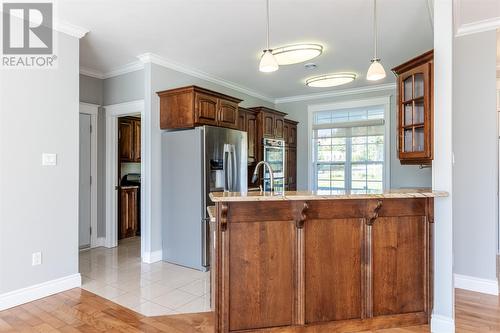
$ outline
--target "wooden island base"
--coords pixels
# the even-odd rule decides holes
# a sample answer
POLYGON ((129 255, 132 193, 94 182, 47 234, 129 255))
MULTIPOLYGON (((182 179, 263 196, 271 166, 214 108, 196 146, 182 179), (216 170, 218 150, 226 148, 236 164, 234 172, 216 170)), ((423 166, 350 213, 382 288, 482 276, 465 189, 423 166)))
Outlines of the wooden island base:
POLYGON ((290 200, 227 200, 215 197, 217 218, 214 235, 215 253, 212 264, 212 274, 216 332, 349 332, 424 324, 428 323, 432 308, 432 259, 433 197, 290 200))

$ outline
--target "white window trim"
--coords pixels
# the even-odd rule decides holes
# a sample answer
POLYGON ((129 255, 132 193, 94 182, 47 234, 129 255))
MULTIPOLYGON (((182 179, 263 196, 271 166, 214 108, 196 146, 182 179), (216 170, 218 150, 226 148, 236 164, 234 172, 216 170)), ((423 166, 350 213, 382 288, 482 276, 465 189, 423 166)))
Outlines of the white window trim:
POLYGON ((366 99, 360 99, 341 102, 310 105, 308 107, 308 186, 308 190, 313 190, 314 188, 313 182, 314 178, 314 168, 312 140, 313 136, 313 113, 320 111, 332 111, 342 109, 365 107, 377 105, 384 105, 384 120, 385 124, 384 139, 384 180, 383 184, 384 190, 390 188, 391 142, 391 95, 366 99))

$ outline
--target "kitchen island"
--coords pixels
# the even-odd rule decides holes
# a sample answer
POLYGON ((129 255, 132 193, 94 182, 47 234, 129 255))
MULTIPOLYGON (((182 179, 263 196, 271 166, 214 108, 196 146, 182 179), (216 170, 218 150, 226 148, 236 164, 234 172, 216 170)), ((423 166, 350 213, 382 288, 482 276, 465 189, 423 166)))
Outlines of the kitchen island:
POLYGON ((216 206, 216 220, 213 239, 215 252, 212 256, 212 293, 214 301, 216 332, 264 331, 269 332, 349 332, 428 323, 432 309, 432 242, 434 197, 447 196, 445 192, 421 190, 392 190, 380 194, 322 195, 311 192, 286 192, 281 195, 250 193, 212 193, 211 197, 216 206))

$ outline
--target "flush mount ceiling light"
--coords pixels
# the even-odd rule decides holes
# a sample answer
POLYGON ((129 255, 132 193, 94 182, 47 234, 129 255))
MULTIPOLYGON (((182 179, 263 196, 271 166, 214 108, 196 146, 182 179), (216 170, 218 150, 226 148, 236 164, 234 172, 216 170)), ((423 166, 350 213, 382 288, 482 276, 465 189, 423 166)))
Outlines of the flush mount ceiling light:
POLYGON ((357 75, 353 73, 336 73, 334 74, 328 74, 310 78, 306 80, 306 85, 310 87, 321 87, 319 88, 328 87, 332 87, 341 85, 349 83, 356 79, 357 75))
POLYGON ((264 72, 273 72, 278 70, 279 66, 273 54, 273 50, 269 46, 269 38, 270 32, 269 34, 270 18, 270 7, 269 0, 266 0, 267 13, 267 17, 266 42, 267 48, 263 52, 260 62, 259 67, 259 71, 264 72))
POLYGON ((320 55, 323 50, 323 46, 318 44, 297 44, 295 45, 290 45, 277 48, 272 50, 272 54, 273 54, 276 60, 279 65, 287 65, 299 63, 312 59, 320 55))
POLYGON ((373 8, 374 12, 373 19, 374 27, 373 29, 374 33, 374 56, 371 61, 371 64, 368 70, 367 75, 367 80, 374 81, 380 80, 386 77, 386 73, 377 55, 377 45, 378 41, 377 30, 377 11, 376 0, 374 0, 374 4, 373 8))

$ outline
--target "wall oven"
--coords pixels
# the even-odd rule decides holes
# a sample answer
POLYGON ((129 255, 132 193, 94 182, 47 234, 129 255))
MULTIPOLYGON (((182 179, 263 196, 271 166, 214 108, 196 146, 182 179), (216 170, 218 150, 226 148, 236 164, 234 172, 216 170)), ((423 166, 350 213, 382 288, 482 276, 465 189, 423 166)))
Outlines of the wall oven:
MULTIPOLYGON (((280 193, 284 191, 285 162, 285 144, 284 140, 281 140, 264 138, 263 143, 264 161, 268 162, 271 166, 273 170, 274 180, 274 191, 280 193)), ((264 169, 263 188, 267 191, 271 190, 270 179, 269 173, 266 167, 264 169)))

